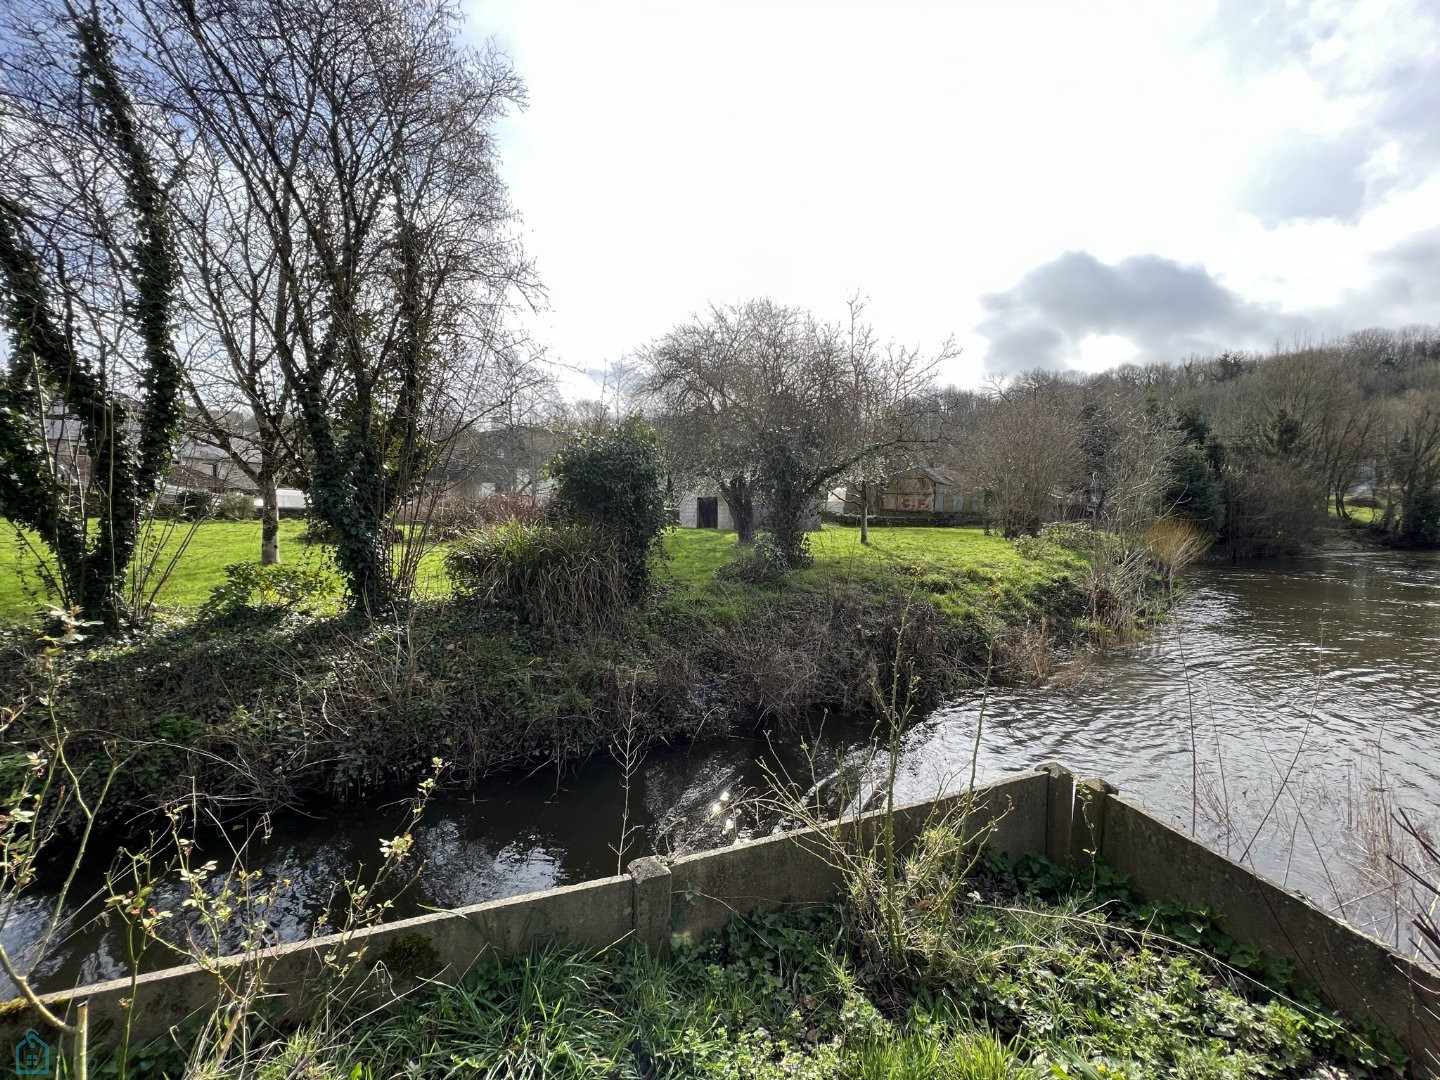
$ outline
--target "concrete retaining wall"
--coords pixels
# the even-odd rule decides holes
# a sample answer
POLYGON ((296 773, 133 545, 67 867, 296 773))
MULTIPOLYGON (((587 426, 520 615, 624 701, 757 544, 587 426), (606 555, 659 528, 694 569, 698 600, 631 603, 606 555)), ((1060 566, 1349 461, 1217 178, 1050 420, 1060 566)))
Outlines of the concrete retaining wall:
POLYGON ((1151 898, 1174 898, 1204 904, 1223 914, 1219 925, 1230 937, 1260 945, 1269 954, 1290 960, 1336 1009, 1347 1016, 1368 1017, 1394 1030, 1417 1063, 1417 1075, 1440 1076, 1440 978, 1296 896, 1168 826, 1114 794, 1103 800, 1103 836, 1098 846, 1103 861, 1130 876, 1137 891, 1151 898))
MULTIPOLYGON (((488 954, 514 954, 551 937, 577 947, 596 948, 633 940, 661 953, 678 941, 705 937, 739 913, 820 903, 832 897, 841 880, 833 855, 833 841, 873 840, 883 815, 876 812, 814 830, 798 830, 667 861, 647 857, 631 864, 628 874, 396 922, 341 938, 334 936, 283 946, 255 958, 224 961, 212 971, 194 965, 86 987, 44 999, 53 1012, 71 1017, 78 1001, 87 1000, 94 1029, 119 1020, 132 999, 135 1039, 148 1039, 213 1006, 223 981, 234 983, 258 965, 266 971, 267 997, 278 1012, 302 1016, 326 954, 361 954, 360 969, 382 977, 398 968, 428 978, 455 979, 488 954)), ((1224 930, 1290 960, 1341 1012, 1382 1022, 1400 1036, 1422 1077, 1440 1077, 1440 980, 1382 945, 1164 824, 1125 800, 1104 782, 1078 780, 1060 766, 1047 766, 1035 773, 1013 777, 962 795, 897 807, 894 821, 897 845, 908 845, 929 824, 964 816, 967 838, 979 838, 1012 858, 1035 850, 1060 863, 1082 863, 1098 856, 1130 877, 1143 895, 1209 905, 1225 913, 1224 930)), ((0 1040, 16 1038, 31 1026, 50 1034, 28 1005, 0 1005, 0 1040)))

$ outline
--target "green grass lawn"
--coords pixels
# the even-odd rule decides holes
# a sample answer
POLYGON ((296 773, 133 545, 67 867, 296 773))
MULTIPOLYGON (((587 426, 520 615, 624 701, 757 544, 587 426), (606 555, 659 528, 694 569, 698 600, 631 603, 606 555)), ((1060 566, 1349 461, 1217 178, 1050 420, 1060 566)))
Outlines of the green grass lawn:
MULTIPOLYGON (((1039 558, 1028 557, 1013 542, 975 528, 925 527, 871 528, 869 545, 861 545, 857 528, 828 526, 810 536, 814 566, 790 575, 785 587, 813 591, 836 581, 873 585, 894 584, 897 574, 915 590, 932 595, 945 614, 959 618, 982 609, 1019 605, 1060 578, 1081 572, 1085 564, 1085 555, 1056 545, 1044 549, 1039 558)), ((673 530, 666 538, 667 561, 659 576, 672 580, 694 598, 713 580, 715 571, 736 556, 735 533, 709 530, 673 530)), ((711 605, 724 600, 711 594, 705 599, 711 605)))
MULTIPOLYGON (((1347 509, 1349 516, 1349 523, 1369 526, 1383 517, 1383 507, 1375 507, 1348 505, 1347 509)), ((1338 515, 1332 502, 1328 509, 1329 517, 1339 520, 1338 515)))
MULTIPOLYGON (((259 561, 261 526, 260 521, 205 521, 192 531, 189 522, 155 523, 151 542, 160 549, 155 565, 161 571, 174 559, 174 564, 158 595, 158 605, 168 609, 195 610, 209 598, 212 589, 224 580, 224 567, 234 563, 259 561)), ((46 591, 36 552, 44 547, 27 545, 13 527, 0 532, 0 622, 16 622, 58 601, 46 591)), ((280 523, 282 560, 288 564, 319 567, 334 575, 334 567, 324 546, 304 543, 305 522, 286 519, 280 523)), ((450 588, 443 561, 444 551, 438 547, 426 553, 420 571, 423 592, 434 593, 450 588)))
MULTIPOLYGON (((810 537, 816 564, 810 569, 793 575, 788 587, 812 590, 834 580, 875 583, 899 571, 911 577, 917 588, 936 594, 949 613, 957 614, 978 603, 1035 588, 1077 559, 1061 549, 1043 560, 1025 558, 1012 543, 977 529, 941 528, 871 528, 869 545, 860 545, 858 529, 828 526, 810 537)), ((158 597, 160 606, 174 610, 197 610, 223 580, 226 565, 259 560, 260 522, 209 521, 191 531, 188 523, 157 523, 155 539, 161 549, 157 565, 163 567, 179 552, 158 597)), ((693 595, 711 582, 717 569, 735 558, 736 546, 734 532, 674 529, 665 536, 666 560, 658 575, 693 595)), ((12 528, 0 533, 0 623, 21 620, 57 601, 45 591, 36 555, 12 528)), ((301 541, 306 525, 300 521, 281 521, 281 553, 286 564, 319 566, 334 574, 326 548, 301 541)), ((426 553, 421 569, 422 593, 438 595, 449 589, 442 544, 426 553)))

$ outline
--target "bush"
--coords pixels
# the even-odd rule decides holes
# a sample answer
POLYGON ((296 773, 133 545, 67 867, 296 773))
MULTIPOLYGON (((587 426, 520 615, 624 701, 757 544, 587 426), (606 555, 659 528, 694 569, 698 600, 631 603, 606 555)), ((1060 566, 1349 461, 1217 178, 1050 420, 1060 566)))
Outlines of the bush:
POLYGON ((218 500, 217 511, 219 516, 229 520, 239 521, 252 520, 256 514, 254 499, 251 495, 241 492, 228 492, 221 495, 218 500))
POLYGON ((512 520, 501 525, 489 527, 456 543, 445 559, 457 593, 467 597, 488 600, 536 625, 584 624, 600 620, 625 598, 625 579, 614 541, 597 527, 576 524, 528 525, 512 520))
MULTIPOLYGON (((512 520, 529 525, 545 521, 545 508, 535 496, 518 493, 499 492, 480 498, 474 498, 451 494, 440 498, 430 512, 428 522, 431 539, 448 540, 488 525, 500 524, 512 520)), ((417 516, 424 520, 424 514, 417 511, 417 516)))
POLYGON ((204 615, 225 616, 247 611, 290 610, 306 605, 315 606, 334 595, 336 585, 335 580, 318 569, 291 565, 262 565, 255 563, 236 563, 225 567, 226 582, 215 587, 201 610, 204 615))
POLYGON ((1423 487, 1402 501, 1401 512, 1401 524, 1399 535, 1402 542, 1417 547, 1429 547, 1440 546, 1440 491, 1423 487))
POLYGON ((162 494, 153 505, 151 513, 154 519, 163 521, 186 520, 191 521, 202 520, 211 516, 215 513, 217 505, 217 497, 209 492, 194 490, 182 490, 175 492, 162 494))
POLYGON ((768 534, 761 534, 748 550, 743 549, 732 561, 718 568, 715 577, 719 580, 757 586, 777 586, 785 580, 788 568, 786 559, 768 534))
POLYGON ((556 482, 555 504, 571 521, 600 528, 613 539, 613 549, 623 570, 626 593, 631 601, 639 600, 649 588, 651 555, 658 549, 668 521, 665 505, 666 465, 658 434, 638 417, 631 417, 614 429, 601 434, 584 434, 557 455, 548 470, 556 482))
POLYGON ((1020 536, 1012 541, 1019 552, 1027 558, 1038 559, 1045 557, 1053 548, 1061 548, 1074 551, 1086 551, 1094 547, 1097 539, 1095 531, 1087 522, 1057 521, 1043 524, 1035 537, 1020 536))

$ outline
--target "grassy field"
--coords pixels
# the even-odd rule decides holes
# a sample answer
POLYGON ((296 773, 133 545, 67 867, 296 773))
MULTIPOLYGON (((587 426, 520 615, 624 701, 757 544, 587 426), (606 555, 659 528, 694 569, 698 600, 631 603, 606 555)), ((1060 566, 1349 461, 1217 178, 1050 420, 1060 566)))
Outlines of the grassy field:
MULTIPOLYGON (((811 536, 816 565, 793 576, 788 587, 812 590, 827 582, 846 581, 873 584, 898 570, 914 580, 917 587, 936 593, 952 615, 983 601, 1032 589, 1057 570, 1055 563, 1024 558, 1012 543, 975 529, 933 528, 872 528, 870 545, 861 546, 857 529, 831 527, 811 536)), ((213 521, 200 524, 191 535, 188 523, 156 531, 157 565, 163 567, 179 551, 174 567, 159 594, 159 605, 174 610, 197 610, 223 580, 226 565, 259 560, 260 522, 213 521)), ((736 552, 735 533, 676 529, 665 537, 667 559, 658 576, 693 594, 709 585, 717 569, 732 560, 736 552)), ((45 590, 35 555, 10 528, 0 534, 0 621, 14 623, 56 602, 45 590)), ((334 571, 324 547, 303 542, 304 522, 281 521, 281 549, 284 562, 334 571)), ((438 596, 449 590, 442 545, 427 553, 421 569, 424 591, 438 596)), ((1078 569, 1078 557, 1068 559, 1078 569)))
MULTIPOLYGON (((1349 514, 1349 522, 1354 525, 1369 526, 1381 520, 1384 512, 1383 507, 1353 506, 1346 506, 1349 514)), ((1328 508, 1330 518, 1340 520, 1332 502, 1328 508)))
MULTIPOLYGON (((224 567, 238 562, 258 562, 262 524, 258 521, 207 521, 192 530, 189 522, 156 523, 145 551, 156 551, 155 566, 163 570, 174 558, 174 567, 160 590, 157 603, 163 608, 184 611, 197 610, 224 579, 224 567)), ((12 527, 0 532, 0 622, 16 622, 55 603, 57 599, 46 592, 34 548, 26 544, 12 527)), ((285 520, 280 523, 282 561, 290 564, 319 567, 333 576, 334 570, 324 546, 307 543, 301 538, 307 529, 303 521, 285 520)), ((424 590, 433 594, 449 590, 441 548, 428 552, 420 569, 424 590)))
POLYGON ((978 529, 922 527, 870 529, 870 544, 861 545, 857 529, 831 526, 810 535, 814 566, 788 575, 780 590, 724 585, 715 579, 715 571, 736 557, 735 533, 676 529, 666 540, 667 561, 659 576, 679 586, 679 603, 700 608, 721 621, 742 622, 756 605, 774 602, 778 593, 815 592, 849 584, 877 592, 905 591, 928 599, 950 621, 1025 616, 1060 588, 1070 587, 1087 570, 1087 555, 1058 545, 1038 546, 1026 553, 1012 542, 978 529))

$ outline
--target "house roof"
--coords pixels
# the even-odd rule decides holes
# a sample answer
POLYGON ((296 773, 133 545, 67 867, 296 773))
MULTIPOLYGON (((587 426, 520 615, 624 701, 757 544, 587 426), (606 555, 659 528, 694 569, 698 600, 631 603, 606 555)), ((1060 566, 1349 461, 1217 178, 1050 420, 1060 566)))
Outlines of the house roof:
POLYGON ((917 466, 909 469, 902 470, 892 475, 891 479, 909 476, 923 476, 936 483, 948 486, 960 486, 963 482, 959 475, 950 469, 925 466, 917 466))

